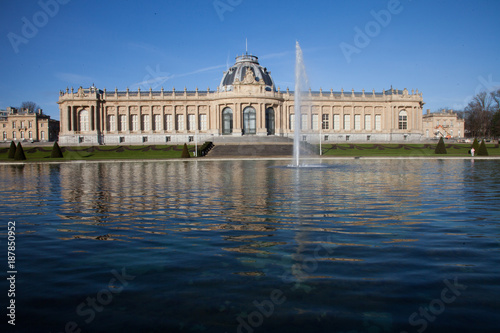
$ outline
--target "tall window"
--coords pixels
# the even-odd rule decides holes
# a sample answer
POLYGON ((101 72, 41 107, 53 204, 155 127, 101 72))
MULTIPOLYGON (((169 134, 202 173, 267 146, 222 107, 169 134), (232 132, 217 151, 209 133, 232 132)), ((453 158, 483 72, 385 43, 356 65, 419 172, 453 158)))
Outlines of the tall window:
POLYGON ((134 131, 138 131, 139 126, 137 125, 139 125, 138 120, 138 115, 131 115, 131 130, 134 131))
POLYGON ((28 135, 29 133, 29 139, 32 140, 33 139, 33 135, 32 131, 29 131, 28 135))
POLYGON ((116 126, 115 115, 108 115, 108 119, 107 120, 108 124, 107 125, 108 131, 116 131, 116 126))
POLYGON ((205 114, 200 114, 199 117, 199 125, 200 123, 199 129, 202 131, 206 131, 207 129, 207 115, 205 114))
POLYGON ((333 123, 333 129, 336 129, 337 130, 341 128, 340 123, 340 116, 339 114, 335 114, 334 116, 333 123))
POLYGON ((306 114, 302 114, 301 117, 301 129, 305 130, 308 129, 307 124, 307 116, 306 114))
POLYGON ((361 115, 357 114, 358 115, 354 115, 354 129, 356 130, 360 130, 361 128, 361 115))
POLYGON ((171 114, 167 114, 166 116, 165 114, 165 129, 168 131, 172 131, 173 129, 173 116, 171 114))
POLYGON ((407 112, 404 110, 403 110, 399 112, 399 124, 398 128, 401 130, 406 130, 408 126, 407 125, 407 112))
POLYGON ((25 126, 25 122, 23 121, 21 121, 21 128, 24 128, 25 126))
POLYGON ((121 115, 119 116, 120 122, 120 126, 119 131, 126 131, 127 129, 126 122, 127 124, 127 116, 125 115, 121 115))
POLYGON ((350 115, 344 115, 344 130, 350 130, 351 127, 350 122, 350 115))
POLYGON ((157 114, 155 114, 154 117, 154 130, 156 131, 160 131, 161 129, 161 115, 157 114))
POLYGON ((17 135, 16 131, 13 131, 12 136, 14 141, 15 140, 17 139, 17 135))
POLYGON ((189 114, 188 117, 188 130, 190 131, 194 131, 196 127, 196 121, 195 123, 196 116, 193 114, 189 114))
POLYGON ((290 114, 290 128, 291 130, 295 130, 295 116, 294 114, 290 114))
POLYGON ((7 140, 7 132, 4 131, 3 134, 3 140, 7 140))
POLYGON ((227 134, 231 134, 233 129, 233 112, 231 108, 227 107, 223 109, 222 114, 222 134, 227 135, 227 134))
POLYGON ((89 129, 89 115, 87 110, 81 110, 79 114, 80 126, 80 131, 88 131, 89 129))
POLYGON ((176 129, 179 131, 183 131, 185 127, 184 115, 180 114, 176 116, 176 129))
POLYGON ((28 124, 28 128, 32 128, 32 121, 29 121, 28 124))
POLYGON ((371 115, 365 115, 364 124, 364 129, 367 130, 371 130, 371 115))
POLYGON ((381 115, 375 115, 375 130, 380 131, 381 129, 381 115))
POLYGON ((21 131, 20 134, 21 141, 22 140, 25 138, 24 131, 21 131))
POLYGON ((323 114, 322 117, 322 129, 324 130, 328 130, 329 128, 329 115, 327 114, 323 114))
POLYGON ((314 114, 312 116, 312 129, 314 130, 318 130, 319 128, 318 124, 319 120, 319 115, 315 114, 314 114))
POLYGON ((41 131, 41 140, 44 141, 45 139, 45 132, 43 131, 41 131))
POLYGON ((12 128, 15 129, 16 127, 16 121, 12 121, 12 128))
POLYGON ((149 131, 150 129, 150 116, 148 115, 142 115, 142 130, 145 131, 149 131))

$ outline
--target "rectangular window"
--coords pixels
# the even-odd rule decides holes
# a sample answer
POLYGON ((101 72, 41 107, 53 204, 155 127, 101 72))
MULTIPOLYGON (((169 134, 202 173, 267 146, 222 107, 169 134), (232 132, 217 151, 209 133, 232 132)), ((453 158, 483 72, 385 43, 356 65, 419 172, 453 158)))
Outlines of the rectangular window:
POLYGON ((120 122, 120 126, 119 131, 126 131, 127 129, 126 125, 127 121, 127 116, 125 115, 121 115, 119 116, 120 122))
POLYGON ((361 128, 361 115, 357 114, 358 115, 354 115, 354 129, 356 130, 360 130, 361 128))
POLYGON ((380 131, 381 129, 381 115, 375 115, 375 130, 380 131))
POLYGON ((4 131, 3 134, 3 140, 7 140, 7 132, 4 131))
POLYGON ((302 114, 301 117, 301 129, 305 130, 308 129, 307 124, 307 116, 306 114, 302 114))
POLYGON ((119 137, 119 143, 124 143, 125 141, 125 137, 119 137))
POLYGON ((403 130, 407 129, 407 116, 405 115, 399 115, 399 129, 403 129, 403 130))
POLYGON ((206 131, 207 129, 207 115, 205 114, 200 114, 199 117, 200 128, 198 128, 202 131, 206 131))
POLYGON ((116 126, 115 117, 114 115, 108 115, 108 123, 107 125, 108 131, 114 131, 116 130, 116 126))
POLYGON ((161 129, 161 123, 162 123, 161 119, 161 115, 157 114, 155 115, 154 116, 154 130, 156 131, 160 131, 161 129))
POLYGON ((365 119, 364 128, 366 130, 371 130, 371 115, 365 115, 365 119))
POLYGON ((345 130, 349 130, 351 129, 350 120, 350 115, 344 115, 344 125, 343 129, 345 130))
POLYGON ((32 121, 29 121, 28 124, 28 128, 32 128, 32 121))
POLYGON ((184 115, 177 115, 176 120, 176 129, 179 131, 183 131, 185 127, 184 119, 184 115))
POLYGON ((173 125, 172 116, 171 114, 167 114, 166 116, 165 114, 165 129, 168 131, 172 131, 173 129, 173 125))
POLYGON ((189 114, 188 117, 188 130, 190 131, 194 131, 196 127, 196 123, 195 120, 196 116, 193 114, 189 114))
POLYGON ((14 131, 12 134, 13 140, 16 140, 17 138, 17 133, 14 131))
POLYGON ((131 130, 134 131, 138 131, 138 115, 131 115, 131 130))
POLYGON ((335 114, 334 116, 333 123, 334 121, 333 125, 333 129, 338 130, 340 129, 340 116, 339 114, 335 114))
POLYGON ((294 114, 290 114, 290 129, 293 130, 295 129, 295 116, 294 114))
POLYGON ((319 115, 315 114, 313 114, 312 117, 312 129, 316 131, 319 129, 318 122, 319 124, 319 115))
POLYGON ((25 122, 23 121, 21 121, 21 128, 24 128, 25 126, 25 122))
POLYGON ((149 131, 150 129, 150 116, 148 115, 142 115, 142 130, 145 131, 149 131))
POLYGON ((322 129, 324 130, 328 130, 329 128, 329 115, 327 114, 323 114, 322 117, 322 129))
POLYGON ((22 140, 24 139, 24 131, 21 131, 20 134, 21 141, 22 140))
POLYGON ((16 127, 16 121, 12 121, 12 128, 15 129, 16 127))

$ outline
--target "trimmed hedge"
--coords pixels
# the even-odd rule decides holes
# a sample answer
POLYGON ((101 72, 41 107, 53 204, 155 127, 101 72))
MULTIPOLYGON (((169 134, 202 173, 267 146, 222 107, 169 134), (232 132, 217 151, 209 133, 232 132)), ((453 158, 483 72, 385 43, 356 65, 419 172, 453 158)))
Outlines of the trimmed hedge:
POLYGON ((11 141, 11 142, 8 153, 8 158, 10 159, 14 159, 16 150, 16 146, 14 142, 15 141, 11 141))
POLYGON ((447 152, 443 138, 444 137, 441 137, 435 149, 435 154, 447 154, 447 152))
POLYGON ((183 149, 181 154, 181 158, 189 158, 191 157, 186 143, 184 143, 183 149))
POLYGON ((54 144, 51 153, 50 157, 53 158, 63 158, 63 154, 62 151, 57 142, 54 142, 54 144))
POLYGON ((26 160, 26 157, 22 146, 20 142, 19 142, 16 148, 15 157, 14 155, 14 160, 26 160))
POLYGON ((477 154, 477 156, 487 156, 489 155, 487 149, 486 145, 484 140, 482 140, 481 144, 480 144, 478 149, 476 150, 477 154))

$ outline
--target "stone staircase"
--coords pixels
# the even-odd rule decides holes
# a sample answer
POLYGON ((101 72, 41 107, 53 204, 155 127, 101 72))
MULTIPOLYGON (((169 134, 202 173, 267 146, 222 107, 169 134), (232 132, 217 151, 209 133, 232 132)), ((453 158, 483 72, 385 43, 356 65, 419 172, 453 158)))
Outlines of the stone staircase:
POLYGON ((214 157, 218 158, 225 157, 242 157, 246 158, 257 157, 291 157, 293 154, 293 144, 263 144, 247 143, 245 144, 225 144, 221 145, 216 144, 206 156, 211 158, 214 157))

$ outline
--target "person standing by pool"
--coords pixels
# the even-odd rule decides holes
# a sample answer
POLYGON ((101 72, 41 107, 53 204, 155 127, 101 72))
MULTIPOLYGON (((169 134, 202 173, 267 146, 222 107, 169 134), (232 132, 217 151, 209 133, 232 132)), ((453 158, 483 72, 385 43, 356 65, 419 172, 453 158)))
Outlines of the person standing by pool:
POLYGON ((473 148, 471 148, 470 153, 471 151, 471 156, 474 157, 475 149, 473 148))

